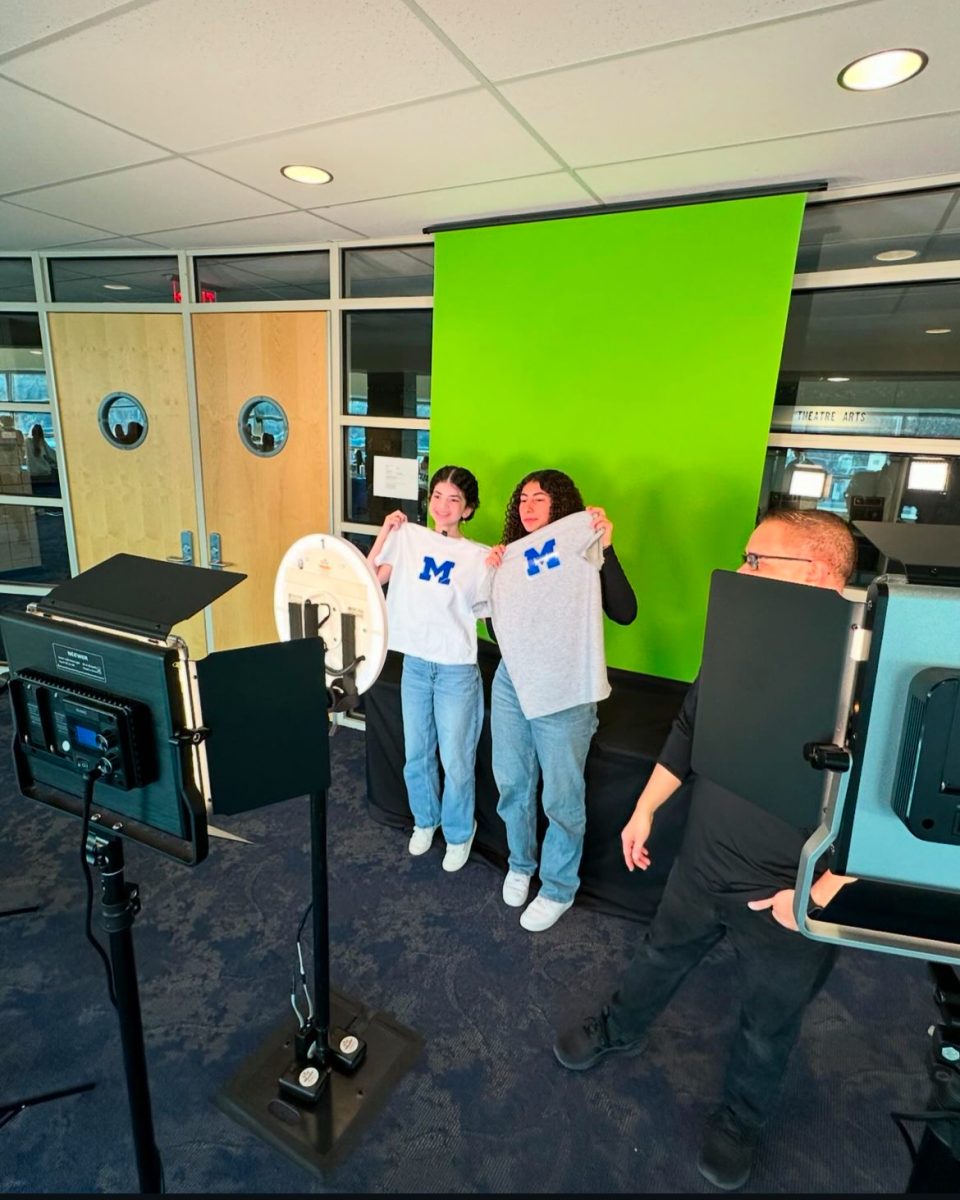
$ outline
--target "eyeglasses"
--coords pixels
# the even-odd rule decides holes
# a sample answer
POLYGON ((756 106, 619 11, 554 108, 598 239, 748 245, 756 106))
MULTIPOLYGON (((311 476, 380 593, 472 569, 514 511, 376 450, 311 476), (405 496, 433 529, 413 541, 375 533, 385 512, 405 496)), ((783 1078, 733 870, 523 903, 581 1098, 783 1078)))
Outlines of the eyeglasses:
POLYGON ((748 565, 751 570, 755 571, 759 569, 760 561, 765 559, 781 561, 811 562, 815 561, 808 558, 789 556, 782 556, 767 554, 759 554, 752 552, 744 552, 741 557, 744 564, 748 565))

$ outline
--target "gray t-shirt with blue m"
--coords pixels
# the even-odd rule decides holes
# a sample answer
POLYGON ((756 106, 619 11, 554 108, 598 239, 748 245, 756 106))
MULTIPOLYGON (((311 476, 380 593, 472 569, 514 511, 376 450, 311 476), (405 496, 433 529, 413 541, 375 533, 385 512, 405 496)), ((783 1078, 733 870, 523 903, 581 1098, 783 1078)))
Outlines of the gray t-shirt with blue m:
POLYGON ((500 649, 524 715, 531 720, 578 705, 602 700, 610 694, 605 658, 600 569, 604 563, 600 532, 593 528, 593 516, 581 511, 552 523, 508 545, 501 564, 490 576, 490 611, 500 649))

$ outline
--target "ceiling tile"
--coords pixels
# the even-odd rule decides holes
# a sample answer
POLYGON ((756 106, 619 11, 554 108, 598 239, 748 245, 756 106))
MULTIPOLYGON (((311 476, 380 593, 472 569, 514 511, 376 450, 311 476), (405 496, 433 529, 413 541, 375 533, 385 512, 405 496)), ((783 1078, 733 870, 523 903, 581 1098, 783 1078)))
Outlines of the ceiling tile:
POLYGON ((95 237, 97 232, 86 226, 23 208, 0 200, 0 250, 29 251, 95 237))
POLYGON ((877 126, 866 139, 864 130, 849 130, 712 150, 694 154, 663 157, 580 170, 579 174, 608 204, 646 195, 667 195, 721 188, 748 187, 753 184, 825 179, 837 187, 855 186, 867 179, 878 181, 904 180, 938 174, 956 166, 955 148, 960 142, 960 115, 949 115, 877 126))
POLYGON ((218 0, 159 0, 5 62, 4 73, 63 99, 77 107, 174 150, 204 147, 456 90, 476 83, 472 74, 400 0, 218 0))
POLYGON ((482 5, 473 0, 418 0, 420 6, 488 78, 497 79, 569 65, 686 38, 707 36, 716 32, 850 2, 846 0, 687 0, 672 4, 642 4, 632 0, 551 0, 547 3, 519 3, 515 0, 485 0, 482 5))
POLYGON ((152 234, 150 239, 155 243, 177 249, 212 249, 273 246, 304 245, 335 240, 348 240, 356 236, 355 232, 320 216, 307 212, 291 212, 244 220, 169 230, 152 234))
POLYGON ((370 201, 320 210, 321 214, 359 230, 364 236, 375 237, 421 233, 425 225, 558 208, 582 207, 592 204, 592 198, 565 172, 550 174, 370 201))
POLYGON ((37 40, 53 36, 68 28, 127 4, 130 0, 30 0, 29 4, 17 0, 5 0, 2 6, 2 22, 0 26, 0 54, 7 53, 37 40))
POLYGON ((0 109, 3 113, 3 167, 0 182, 4 194, 53 182, 135 164, 162 157, 162 150, 0 78, 0 109))
POLYGON ((192 156, 192 160, 301 206, 324 207, 328 205, 549 171, 557 166, 555 159, 486 91, 476 90, 237 146, 192 156), (317 188, 291 183, 279 175, 281 165, 307 162, 333 172, 333 182, 317 188))
POLYGON ((17 203, 61 217, 106 227, 111 232, 126 234, 150 233, 155 230, 234 218, 258 216, 283 210, 284 204, 183 160, 175 159, 97 177, 24 193, 17 197, 17 203))
POLYGON ((960 109, 960 73, 956 69, 958 25, 956 0, 928 0, 922 5, 904 5, 898 0, 879 0, 874 4, 820 13, 797 20, 534 77, 504 85, 501 91, 540 133, 574 168, 684 151, 960 109), (906 85, 868 94, 845 91, 835 83, 837 73, 845 64, 871 48, 901 45, 928 48, 932 58, 926 71, 906 85), (869 40, 864 35, 863 19, 870 12, 869 40))

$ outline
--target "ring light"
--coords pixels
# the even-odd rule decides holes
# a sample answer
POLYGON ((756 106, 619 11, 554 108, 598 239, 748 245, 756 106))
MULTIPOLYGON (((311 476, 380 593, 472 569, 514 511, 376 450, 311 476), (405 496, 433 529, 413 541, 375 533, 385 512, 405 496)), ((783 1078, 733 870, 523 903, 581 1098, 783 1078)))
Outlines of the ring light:
POLYGON ((296 541, 285 553, 278 569, 274 590, 274 608, 277 631, 281 640, 313 636, 320 636, 325 644, 327 681, 338 678, 353 682, 347 690, 361 695, 377 680, 386 657, 387 617, 383 592, 368 561, 352 543, 330 534, 310 534, 296 541))

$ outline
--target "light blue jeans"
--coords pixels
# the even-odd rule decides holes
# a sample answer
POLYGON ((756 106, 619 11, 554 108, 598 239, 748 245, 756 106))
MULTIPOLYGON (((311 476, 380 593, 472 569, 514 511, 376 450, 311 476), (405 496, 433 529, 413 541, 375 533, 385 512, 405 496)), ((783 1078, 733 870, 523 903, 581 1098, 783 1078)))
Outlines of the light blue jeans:
POLYGON ((537 874, 537 784, 540 771, 543 777, 542 801, 548 824, 540 855, 539 872, 542 896, 558 902, 572 901, 579 885, 578 869, 582 854, 586 821, 584 767, 597 722, 596 703, 583 704, 529 721, 523 714, 509 673, 501 660, 490 691, 493 772, 499 792, 498 812, 506 826, 510 870, 529 876, 537 874))
POLYGON ((473 831, 475 803, 475 762, 483 715, 483 697, 480 673, 477 664, 438 664, 405 654, 402 668, 401 691, 405 752, 404 778, 415 826, 425 828, 441 825, 447 844, 459 844, 468 841, 473 831), (444 773, 442 800, 439 781, 438 750, 444 773))

